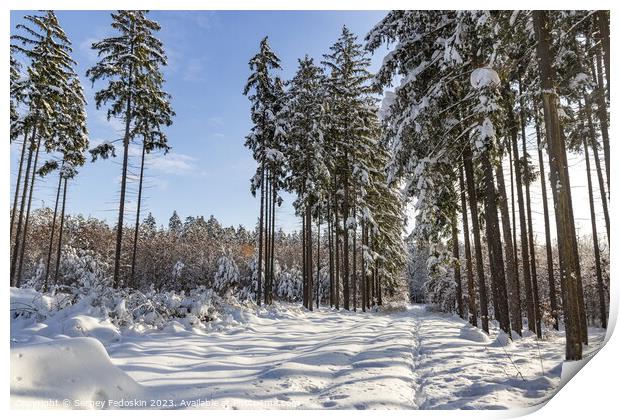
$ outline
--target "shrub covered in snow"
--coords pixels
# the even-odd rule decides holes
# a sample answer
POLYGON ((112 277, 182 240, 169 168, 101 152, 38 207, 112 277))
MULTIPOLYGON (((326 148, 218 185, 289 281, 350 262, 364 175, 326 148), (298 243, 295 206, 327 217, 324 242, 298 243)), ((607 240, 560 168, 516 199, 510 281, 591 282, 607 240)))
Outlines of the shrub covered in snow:
POLYGON ((214 277, 213 285, 215 290, 223 294, 227 293, 231 293, 238 288, 240 279, 239 269, 232 256, 229 252, 225 252, 218 260, 218 269, 214 277))
POLYGON ((288 269, 281 270, 276 279, 277 283, 277 296, 283 300, 290 301, 296 301, 300 299, 302 295, 302 274, 300 268, 295 266, 288 269))
MULTIPOLYGON (((217 318, 221 308, 227 305, 227 301, 221 298, 211 289, 199 287, 188 292, 159 292, 152 288, 147 292, 125 289, 115 289, 107 287, 97 287, 91 288, 79 287, 65 288, 62 293, 59 288, 46 293, 37 292, 33 289, 11 288, 11 315, 13 319, 31 319, 38 322, 62 312, 72 313, 77 311, 111 323, 117 327, 133 327, 139 324, 146 328, 161 328, 171 321, 180 321, 187 326, 200 326, 217 318)), ((236 299, 232 298, 231 304, 239 305, 236 299)))

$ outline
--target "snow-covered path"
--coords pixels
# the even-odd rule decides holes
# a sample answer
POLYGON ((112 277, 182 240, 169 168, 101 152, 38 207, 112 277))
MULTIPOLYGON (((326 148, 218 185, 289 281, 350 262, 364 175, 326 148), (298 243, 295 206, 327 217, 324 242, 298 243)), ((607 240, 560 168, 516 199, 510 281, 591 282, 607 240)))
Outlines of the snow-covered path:
MULTIPOLYGON (((115 332, 109 322, 79 315, 26 326, 12 325, 11 374, 12 405, 25 407, 48 398, 79 398, 83 400, 140 398, 153 408, 216 408, 247 409, 251 408, 414 409, 482 409, 523 408, 538 404, 553 395, 559 384, 564 350, 562 333, 551 333, 541 341, 530 335, 511 342, 494 328, 490 337, 455 316, 432 312, 416 304, 404 310, 390 312, 356 313, 325 309, 309 312, 297 305, 279 304, 270 309, 260 309, 258 314, 248 310, 234 310, 229 320, 207 329, 187 329, 173 320, 163 330, 138 333, 129 331, 115 332), (78 336, 97 337, 105 348, 92 338, 67 338, 78 336)), ((590 352, 602 344, 604 329, 590 332, 590 352)))
POLYGON ((321 310, 309 313, 298 308, 291 308, 273 315, 249 319, 247 325, 231 330, 201 334, 184 331, 151 334, 140 337, 133 337, 109 346, 108 350, 114 362, 140 383, 150 388, 151 394, 165 400, 172 399, 176 406, 197 400, 204 406, 221 408, 415 408, 415 391, 413 350, 417 347, 416 320, 404 313, 389 315, 350 313, 321 310))
POLYGON ((114 362, 137 381, 150 389, 150 394, 164 400, 172 400, 176 406, 198 402, 202 407, 225 408, 390 408, 398 409, 461 408, 517 408, 537 404, 551 395, 559 383, 564 345, 559 336, 552 336, 538 344, 534 337, 523 338, 513 344, 499 338, 492 340, 457 317, 428 312, 421 306, 415 306, 406 311, 387 313, 358 313, 336 312, 324 309, 312 313, 290 307, 248 319, 246 324, 236 329, 199 334, 182 330, 126 339, 107 348, 114 362))

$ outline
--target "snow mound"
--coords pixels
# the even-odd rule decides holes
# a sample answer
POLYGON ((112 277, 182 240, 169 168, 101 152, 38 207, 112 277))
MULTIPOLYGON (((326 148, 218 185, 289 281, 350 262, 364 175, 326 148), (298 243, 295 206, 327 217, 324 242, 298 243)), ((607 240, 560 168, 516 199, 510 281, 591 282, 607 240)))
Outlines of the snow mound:
POLYGON ((513 347, 513 343, 509 335, 505 332, 500 330, 496 337, 490 345, 493 347, 500 347, 511 348, 513 347))
POLYGON ((103 345, 95 338, 76 338, 60 339, 49 342, 11 347, 11 408, 116 408, 112 402, 129 404, 137 399, 144 399, 145 393, 144 388, 137 383, 128 375, 112 363, 103 345))
POLYGON ((472 87, 476 89, 480 89, 484 87, 494 87, 498 86, 501 82, 498 73, 494 70, 490 68, 478 68, 473 71, 470 76, 470 82, 472 87))
POLYGON ((460 331, 460 338, 471 341, 479 343, 488 343, 492 340, 482 331, 476 328, 470 327, 465 325, 460 331))
POLYGON ((63 322, 63 334, 64 334, 70 337, 93 337, 104 343, 115 342, 120 341, 121 336, 117 328, 108 320, 102 320, 86 315, 76 315, 63 322))
POLYGON ((185 328, 180 322, 176 321, 170 321, 167 325, 163 327, 162 332, 169 333, 177 333, 186 332, 185 328))

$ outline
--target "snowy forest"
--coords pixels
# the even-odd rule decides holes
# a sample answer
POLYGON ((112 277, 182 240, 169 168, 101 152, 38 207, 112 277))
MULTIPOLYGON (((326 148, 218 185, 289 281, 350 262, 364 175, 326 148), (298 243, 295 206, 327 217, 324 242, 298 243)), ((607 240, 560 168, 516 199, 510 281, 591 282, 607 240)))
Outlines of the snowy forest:
POLYGON ((157 220, 143 205, 149 155, 174 151, 176 139, 168 133, 184 109, 168 90, 164 74, 170 52, 158 35, 162 28, 149 11, 125 10, 109 13, 109 36, 89 43, 97 63, 79 75, 71 41, 55 11, 32 12, 13 24, 10 54, 10 142, 19 160, 12 162, 10 225, 11 400, 12 408, 337 408, 346 409, 527 408, 547 401, 560 386, 563 363, 591 358, 604 343, 610 304, 610 11, 392 11, 361 35, 344 25, 321 56, 309 56, 299 44, 297 68, 286 70, 268 35, 255 40, 254 55, 246 57, 246 79, 237 81, 250 110, 237 110, 252 126, 245 138, 238 138, 256 165, 246 189, 256 202, 254 226, 226 226, 205 207, 203 214, 184 217, 181 205, 165 220, 157 220), (116 160, 119 189, 113 221, 67 211, 67 201, 83 167, 116 160), (88 130, 87 101, 111 119, 122 121, 121 137, 112 131, 106 141, 94 143, 88 130), (572 183, 587 182, 588 231, 577 231, 572 183), (44 178, 53 181, 55 201, 36 209, 36 187, 44 178), (300 229, 288 231, 278 225, 283 202, 290 198, 300 229), (136 174, 129 163, 132 147, 139 151, 136 174), (381 54, 379 70, 371 72, 372 55, 381 54), (127 206, 131 188, 137 191, 136 205, 127 206), (544 235, 537 235, 536 215, 540 215, 544 235))

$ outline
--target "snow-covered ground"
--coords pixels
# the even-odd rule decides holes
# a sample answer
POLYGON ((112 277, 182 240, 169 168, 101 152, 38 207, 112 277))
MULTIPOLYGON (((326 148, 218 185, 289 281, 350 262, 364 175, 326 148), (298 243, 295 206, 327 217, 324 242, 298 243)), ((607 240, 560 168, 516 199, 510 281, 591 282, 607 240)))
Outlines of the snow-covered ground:
MULTIPOLYGON (((295 305, 278 304, 269 309, 240 311, 216 328, 188 328, 174 321, 158 331, 119 330, 108 322, 81 315, 53 317, 38 323, 22 320, 11 322, 11 403, 14 408, 48 406, 62 408, 107 406, 111 403, 159 408, 232 408, 433 409, 478 409, 523 408, 543 402, 553 394, 560 381, 564 344, 562 334, 552 334, 539 342, 531 335, 511 343, 495 332, 490 338, 457 317, 428 311, 425 306, 411 306, 406 309, 373 313, 351 313, 326 309, 308 312, 295 305)), ((604 338, 604 330, 591 330, 591 351, 598 347, 604 338)))

